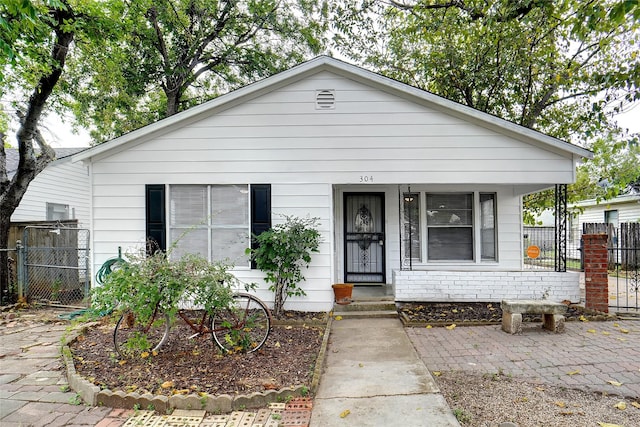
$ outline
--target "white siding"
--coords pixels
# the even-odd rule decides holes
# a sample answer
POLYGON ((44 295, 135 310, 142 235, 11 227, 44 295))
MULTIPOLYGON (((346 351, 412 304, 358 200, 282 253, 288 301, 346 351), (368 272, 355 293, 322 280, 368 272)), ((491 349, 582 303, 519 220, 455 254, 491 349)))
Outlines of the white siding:
POLYGON ((618 212, 618 223, 640 222, 640 195, 635 201, 630 197, 625 197, 625 199, 631 199, 621 203, 608 203, 604 201, 597 205, 593 205, 584 207, 584 211, 578 214, 579 230, 582 230, 582 224, 587 223, 604 223, 605 219, 604 211, 617 210, 618 212))
MULTIPOLYGON (((319 229, 322 234, 322 240, 319 253, 314 253, 312 265, 303 272, 306 280, 302 287, 307 293, 306 297, 290 299, 287 308, 311 311, 325 311, 330 309, 333 297, 331 286, 332 257, 331 236, 331 186, 327 184, 280 184, 272 186, 272 219, 274 224, 285 221, 282 215, 295 215, 301 217, 319 217, 319 229)), ((116 187, 103 185, 94 187, 94 213, 93 242, 94 271, 98 270, 103 262, 117 254, 120 246, 125 255, 138 252, 144 248, 145 234, 145 183, 140 180, 124 186, 117 186, 123 191, 117 191, 116 187)), ((270 304, 274 297, 262 279, 261 271, 238 267, 234 272, 239 279, 247 283, 255 283, 259 284, 258 295, 270 304)))
POLYGON ((553 184, 571 182, 573 178, 573 160, 497 133, 454 117, 329 73, 324 72, 229 109, 102 160, 96 172, 96 185, 108 182, 129 182, 134 175, 145 174, 157 182, 161 179, 177 182, 208 181, 212 173, 221 175, 226 182, 264 182, 358 183, 362 174, 373 176, 374 182, 400 184, 408 182, 422 182, 448 184, 463 183, 553 184), (336 95, 336 105, 334 110, 315 110, 315 89, 334 88, 336 95))
POLYGON ((19 206, 11 217, 11 221, 15 222, 24 221, 45 221, 47 212, 46 203, 55 203, 69 206, 69 219, 77 219, 80 227, 88 228, 90 224, 89 209, 89 177, 86 165, 71 163, 68 158, 51 164, 32 181, 19 206))
MULTIPOLYGON (((333 205, 342 198, 333 193, 334 185, 340 191, 357 185, 357 191, 385 191, 387 219, 387 281, 391 281, 392 269, 399 266, 398 185, 423 185, 423 191, 441 191, 452 186, 462 191, 496 191, 498 196, 499 258, 497 263, 465 267, 497 270, 521 267, 521 239, 520 195, 535 189, 573 181, 574 167, 572 156, 551 147, 547 150, 504 135, 437 110, 328 72, 321 72, 289 85, 230 106, 198 121, 189 120, 171 131, 158 135, 147 134, 140 140, 97 155, 92 159, 93 261, 95 270, 121 246, 125 251, 142 248, 145 237, 144 184, 237 184, 272 183, 272 205, 275 221, 280 214, 321 217, 323 238, 320 253, 313 256, 313 265, 305 272, 307 297, 292 301, 291 308, 330 309, 333 297, 330 285, 342 280, 341 261, 340 229, 341 207, 333 205), (335 110, 318 110, 315 106, 316 90, 335 90, 335 110)), ((240 279, 261 282, 260 296, 272 300, 260 278, 261 272, 237 269, 240 279)), ((444 268, 435 264, 424 268, 444 268)))

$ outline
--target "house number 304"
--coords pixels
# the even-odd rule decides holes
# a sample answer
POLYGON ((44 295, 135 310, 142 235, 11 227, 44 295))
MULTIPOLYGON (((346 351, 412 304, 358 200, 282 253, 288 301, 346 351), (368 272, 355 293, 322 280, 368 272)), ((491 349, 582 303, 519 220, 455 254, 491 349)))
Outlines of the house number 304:
POLYGON ((373 176, 361 175, 360 178, 360 182, 363 183, 370 183, 374 182, 374 178, 373 176))

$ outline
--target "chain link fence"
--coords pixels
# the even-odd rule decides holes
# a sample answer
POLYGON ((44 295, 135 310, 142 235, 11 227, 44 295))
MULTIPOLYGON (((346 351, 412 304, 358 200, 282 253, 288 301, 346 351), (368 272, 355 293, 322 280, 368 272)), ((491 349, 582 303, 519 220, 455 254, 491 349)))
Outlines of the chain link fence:
MULTIPOLYGON (((525 268, 537 270, 548 270, 553 271, 555 268, 556 244, 555 227, 530 227, 526 226, 522 228, 524 232, 523 239, 523 244, 524 262, 525 268), (533 255, 528 251, 532 246, 537 249, 533 255)), ((569 270, 579 270, 582 268, 581 261, 582 257, 581 240, 581 234, 575 230, 570 230, 567 237, 566 246, 567 251, 566 258, 566 268, 569 270)))
POLYGON ((17 261, 21 267, 18 273, 18 281, 23 287, 22 292, 30 302, 54 305, 83 306, 87 305, 91 279, 89 263, 89 230, 65 226, 61 224, 57 226, 28 226, 24 228, 22 246, 18 245, 18 254, 22 259, 17 261))

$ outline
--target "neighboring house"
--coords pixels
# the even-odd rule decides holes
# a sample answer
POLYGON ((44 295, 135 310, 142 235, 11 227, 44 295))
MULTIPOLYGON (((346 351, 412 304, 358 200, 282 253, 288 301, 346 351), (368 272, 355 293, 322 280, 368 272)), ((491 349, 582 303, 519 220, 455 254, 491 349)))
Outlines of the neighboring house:
POLYGON ((598 201, 594 199, 590 200, 586 200, 576 203, 571 206, 572 210, 580 209, 574 216, 575 227, 579 230, 582 230, 582 224, 587 223, 605 223, 612 224, 616 229, 621 223, 640 222, 640 194, 630 194, 616 197, 612 199, 598 201))
POLYGON ((173 253, 199 252, 213 259, 228 257, 235 263, 234 273, 243 281, 259 283, 258 295, 272 302, 261 272, 252 268, 244 249, 250 245, 249 233, 266 229, 287 215, 319 217, 323 241, 306 274, 305 297, 290 299, 289 309, 329 310, 333 303, 332 283, 388 284, 397 301, 498 301, 504 298, 540 298, 547 292, 552 299, 580 301, 579 274, 568 272, 538 272, 524 269, 521 200, 523 195, 575 180, 577 162, 592 155, 589 151, 329 57, 319 57, 296 67, 72 156, 74 161, 88 165, 91 178, 92 216, 91 235, 94 272, 121 247, 125 252, 142 248, 149 236, 165 248, 182 235, 173 253))
MULTIPOLYGON (((11 217, 11 222, 52 221, 61 220, 78 220, 79 227, 89 227, 90 223, 89 194, 89 181, 88 168, 84 165, 71 162, 71 156, 86 148, 55 148, 57 159, 47 166, 30 184, 20 204, 11 217)), ((19 158, 17 149, 6 149, 7 165, 7 170, 10 177, 14 175, 17 169, 19 158)))

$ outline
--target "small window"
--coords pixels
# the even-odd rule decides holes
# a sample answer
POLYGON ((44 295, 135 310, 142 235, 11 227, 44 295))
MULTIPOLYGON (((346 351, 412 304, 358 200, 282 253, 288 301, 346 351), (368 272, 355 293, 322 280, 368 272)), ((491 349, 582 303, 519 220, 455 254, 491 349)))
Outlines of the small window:
POLYGON ((50 221, 69 220, 69 206, 64 204, 52 203, 46 203, 46 219, 50 221))
POLYGON ((615 228, 619 226, 619 215, 618 210, 610 210, 608 211, 604 211, 604 222, 608 224, 612 224, 615 228))
POLYGON ((480 223, 481 245, 481 261, 496 261, 496 198, 495 194, 489 193, 480 193, 480 223))
POLYGON ((421 230, 420 225, 420 193, 404 193, 403 198, 403 220, 404 230, 403 243, 404 259, 410 259, 414 261, 419 261, 421 258, 421 241, 420 234, 421 230))

